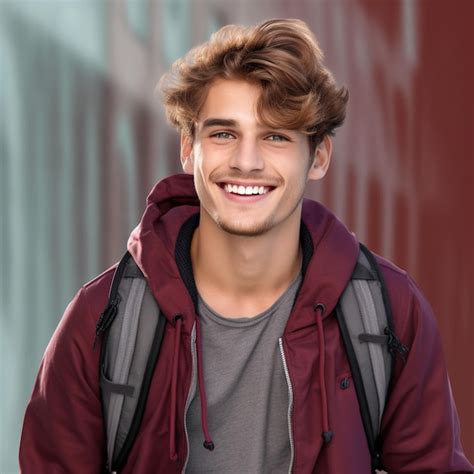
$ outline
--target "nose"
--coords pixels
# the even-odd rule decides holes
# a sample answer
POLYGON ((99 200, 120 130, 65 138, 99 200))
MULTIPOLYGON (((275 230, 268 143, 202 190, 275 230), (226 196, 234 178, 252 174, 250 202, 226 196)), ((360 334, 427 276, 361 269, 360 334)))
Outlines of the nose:
POLYGON ((261 171, 264 167, 264 161, 256 140, 250 138, 241 139, 237 147, 233 151, 229 164, 231 168, 240 170, 242 172, 261 171))

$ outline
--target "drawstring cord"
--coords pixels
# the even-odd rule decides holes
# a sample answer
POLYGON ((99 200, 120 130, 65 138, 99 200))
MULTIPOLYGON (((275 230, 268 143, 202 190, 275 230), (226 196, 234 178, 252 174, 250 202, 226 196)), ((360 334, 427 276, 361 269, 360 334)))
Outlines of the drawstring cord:
POLYGON ((176 422, 177 400, 177 388, 178 370, 180 346, 182 323, 182 315, 178 315, 174 317, 175 324, 175 330, 174 351, 172 365, 171 399, 169 432, 170 440, 170 458, 173 462, 177 460, 176 443, 176 422))
POLYGON ((322 319, 325 311, 325 306, 321 303, 317 303, 314 307, 316 314, 316 320, 318 329, 320 354, 319 361, 319 373, 321 393, 321 406, 323 430, 322 436, 325 443, 329 443, 333 436, 333 434, 329 427, 328 403, 325 376, 325 342, 323 328, 323 323, 322 319))
POLYGON ((207 400, 205 391, 204 376, 203 371, 202 348, 201 327, 199 318, 197 318, 196 325, 196 341, 197 359, 198 379, 198 383, 201 407, 201 422, 204 438, 203 446, 210 451, 214 450, 214 445, 209 432, 207 414, 207 400))

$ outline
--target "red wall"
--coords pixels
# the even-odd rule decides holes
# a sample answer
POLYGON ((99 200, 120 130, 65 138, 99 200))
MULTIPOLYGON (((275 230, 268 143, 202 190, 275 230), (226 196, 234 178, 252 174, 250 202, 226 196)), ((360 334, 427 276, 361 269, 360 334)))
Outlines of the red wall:
POLYGON ((474 460, 474 378, 472 353, 474 328, 474 107, 474 26, 474 1, 444 2, 440 1, 380 2, 359 0, 324 6, 315 22, 315 31, 321 30, 320 39, 328 61, 338 80, 346 83, 351 93, 347 122, 336 138, 333 168, 323 189, 313 189, 312 193, 328 204, 374 250, 392 259, 414 277, 433 306, 442 336, 451 380, 461 422, 463 445, 469 458, 474 460))

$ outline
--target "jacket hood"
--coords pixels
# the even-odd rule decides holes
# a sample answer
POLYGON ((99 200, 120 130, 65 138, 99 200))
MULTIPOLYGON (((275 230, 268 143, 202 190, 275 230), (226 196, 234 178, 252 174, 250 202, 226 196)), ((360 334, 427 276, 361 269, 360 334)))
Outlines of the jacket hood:
MULTIPOLYGON (((194 228, 198 224, 199 202, 191 175, 177 174, 159 181, 149 194, 145 211, 140 223, 132 232, 128 242, 128 249, 147 279, 152 292, 159 303, 161 311, 171 321, 178 315, 183 316, 183 330, 190 333, 196 316, 193 292, 189 287, 194 285, 189 249, 190 241, 194 228), (185 284, 183 281, 183 272, 192 276, 185 284), (185 239, 183 258, 183 234, 185 239), (177 258, 181 262, 178 269, 177 258)), ((358 243, 354 235, 349 232, 342 222, 323 206, 315 201, 305 199, 303 203, 301 236, 304 258, 304 277, 292 314, 299 317, 290 317, 286 329, 286 333, 314 324, 314 308, 317 303, 325 306, 324 318, 328 316, 334 309, 351 276, 356 263, 359 250, 358 243)))

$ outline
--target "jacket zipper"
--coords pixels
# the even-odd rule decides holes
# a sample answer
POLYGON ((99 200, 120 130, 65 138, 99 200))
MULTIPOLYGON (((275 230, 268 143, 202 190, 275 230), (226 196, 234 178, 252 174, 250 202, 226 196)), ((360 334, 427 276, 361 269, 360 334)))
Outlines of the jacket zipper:
POLYGON ((292 420, 293 398, 293 389, 289 373, 284 350, 283 346, 283 342, 282 338, 279 338, 279 345, 282 358, 285 375, 288 386, 289 397, 288 416, 288 425, 290 444, 290 461, 289 474, 291 474, 293 469, 294 455, 294 443, 292 429, 292 420))
POLYGON ((187 449, 187 454, 185 462, 183 467, 182 474, 184 474, 186 470, 190 455, 189 439, 189 435, 186 422, 187 414, 188 410, 190 406, 196 390, 197 378, 197 362, 196 343, 195 345, 196 337, 196 323, 194 323, 191 334, 191 344, 192 366, 192 379, 186 401, 184 413, 184 427, 187 449))

